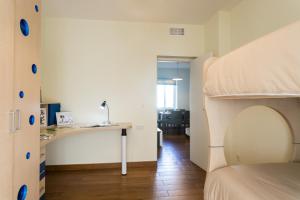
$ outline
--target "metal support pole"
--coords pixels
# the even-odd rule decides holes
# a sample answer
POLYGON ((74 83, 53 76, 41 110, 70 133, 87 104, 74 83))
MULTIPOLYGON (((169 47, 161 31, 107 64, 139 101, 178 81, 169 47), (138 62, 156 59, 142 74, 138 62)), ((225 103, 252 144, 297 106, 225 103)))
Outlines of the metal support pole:
POLYGON ((122 170, 122 174, 123 176, 127 175, 127 166, 126 153, 127 155, 126 151, 127 149, 126 144, 127 146, 126 142, 127 134, 126 129, 122 129, 121 140, 121 154, 122 170))

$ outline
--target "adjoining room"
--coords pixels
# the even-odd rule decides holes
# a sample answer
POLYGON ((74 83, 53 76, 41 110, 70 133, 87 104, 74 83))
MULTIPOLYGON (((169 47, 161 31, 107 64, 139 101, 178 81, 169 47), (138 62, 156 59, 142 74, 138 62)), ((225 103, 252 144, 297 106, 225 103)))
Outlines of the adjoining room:
POLYGON ((189 99, 190 95, 190 65, 189 61, 171 60, 162 60, 162 59, 158 61, 157 68, 157 107, 158 117, 157 121, 158 127, 164 134, 173 134, 184 135, 189 136, 190 129, 190 118, 189 120, 190 112, 190 103, 189 99))

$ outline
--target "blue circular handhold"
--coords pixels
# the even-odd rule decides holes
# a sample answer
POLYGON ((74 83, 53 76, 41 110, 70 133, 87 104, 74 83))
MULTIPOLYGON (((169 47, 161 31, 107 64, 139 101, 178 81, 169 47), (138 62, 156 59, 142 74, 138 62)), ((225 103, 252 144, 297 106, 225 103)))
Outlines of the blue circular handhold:
POLYGON ((31 115, 29 118, 29 123, 30 125, 34 125, 35 121, 35 119, 34 115, 31 115))
POLYGON ((37 73, 37 68, 36 64, 33 64, 32 67, 32 73, 35 74, 37 73))
POLYGON ((26 154, 26 159, 29 160, 31 155, 31 154, 32 153, 28 152, 26 154))
POLYGON ((35 11, 38 12, 39 12, 39 8, 38 5, 35 5, 35 11))
POLYGON ((19 92, 19 97, 22 98, 24 98, 25 93, 22 91, 19 92))
POLYGON ((20 22, 20 27, 21 31, 24 36, 28 36, 29 34, 29 27, 28 23, 25 19, 21 19, 20 22))
POLYGON ((19 190, 17 200, 25 200, 27 196, 28 190, 27 185, 22 185, 20 189, 19 190))

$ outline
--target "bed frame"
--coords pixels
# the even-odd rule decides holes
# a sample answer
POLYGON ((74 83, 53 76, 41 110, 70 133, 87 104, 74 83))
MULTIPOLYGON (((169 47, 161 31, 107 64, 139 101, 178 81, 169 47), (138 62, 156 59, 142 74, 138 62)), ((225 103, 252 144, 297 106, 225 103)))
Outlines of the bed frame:
POLYGON ((243 110, 251 106, 262 105, 272 108, 282 114, 289 124, 293 135, 293 155, 290 161, 299 161, 300 159, 300 90, 300 42, 299 38, 300 32, 300 21, 273 33, 272 33, 230 53, 222 58, 212 58, 207 61, 204 68, 204 82, 205 108, 209 130, 209 159, 208 172, 209 172, 228 165, 224 152, 224 139, 226 131, 236 116, 243 110))

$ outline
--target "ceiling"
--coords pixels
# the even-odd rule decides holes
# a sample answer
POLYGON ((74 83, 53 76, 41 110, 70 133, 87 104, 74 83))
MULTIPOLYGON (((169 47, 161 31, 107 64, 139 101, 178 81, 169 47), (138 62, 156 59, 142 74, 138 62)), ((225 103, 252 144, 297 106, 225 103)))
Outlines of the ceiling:
POLYGON ((219 10, 229 8, 241 0, 43 0, 44 15, 47 17, 56 17, 79 18, 88 19, 111 20, 129 21, 150 22, 166 23, 187 24, 202 24, 212 16, 212 15, 219 10))

